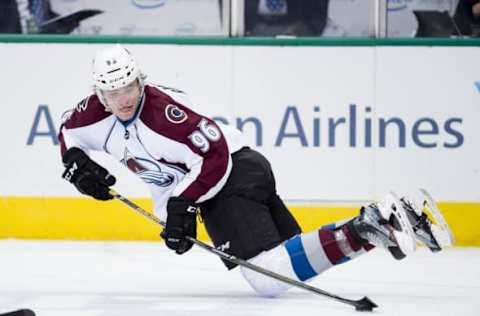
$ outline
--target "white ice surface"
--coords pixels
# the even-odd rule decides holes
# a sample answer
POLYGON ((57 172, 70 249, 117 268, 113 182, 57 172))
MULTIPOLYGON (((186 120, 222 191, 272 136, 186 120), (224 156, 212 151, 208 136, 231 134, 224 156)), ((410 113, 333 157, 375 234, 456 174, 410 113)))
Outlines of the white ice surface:
MULTIPOLYGON (((217 257, 200 249, 194 249, 181 257, 172 253, 160 243, 108 242, 55 242, 3 240, 0 244, 0 313, 20 308, 29 308, 42 316, 147 316, 196 315, 200 316, 269 315, 323 315, 327 316, 360 315, 353 308, 299 289, 291 290, 281 297, 274 299, 256 297, 237 269, 227 272, 217 257)), ((332 293, 354 299, 358 299, 366 295, 380 306, 372 315, 433 316, 443 315, 480 316, 480 248, 455 248, 436 254, 421 249, 403 261, 395 261, 387 253, 376 250, 341 266, 335 267, 319 276, 311 284, 332 293)))

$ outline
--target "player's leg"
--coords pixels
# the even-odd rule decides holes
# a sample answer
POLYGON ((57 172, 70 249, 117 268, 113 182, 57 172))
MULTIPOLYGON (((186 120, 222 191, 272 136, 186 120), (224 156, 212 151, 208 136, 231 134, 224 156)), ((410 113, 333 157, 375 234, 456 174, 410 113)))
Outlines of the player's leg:
MULTIPOLYGON (((297 235, 271 250, 264 252, 249 260, 252 263, 290 278, 300 281, 307 281, 336 265, 344 263, 374 248, 372 244, 363 241, 354 230, 352 233, 352 221, 347 224, 342 224, 338 226, 334 224, 327 225, 317 230, 310 232, 297 235)), ((241 267, 243 276, 259 295, 274 297, 288 290, 291 286, 282 282, 264 276, 245 268, 241 267)))
POLYGON ((272 218, 278 230, 281 237, 282 241, 292 238, 294 236, 302 233, 301 229, 298 223, 284 203, 275 191, 270 197, 267 204, 269 208, 272 218))
MULTIPOLYGON (((242 196, 235 195, 232 195, 220 198, 217 198, 202 205, 202 217, 207 231, 215 247, 227 253, 246 260, 251 258, 264 251, 272 249, 278 245, 283 241, 272 219, 268 206, 262 203, 242 196)), ((236 265, 225 260, 224 262, 228 269, 233 269, 236 265)))
MULTIPOLYGON (((221 191, 213 198, 200 205, 206 229, 215 245, 228 253, 243 259, 249 259, 280 244, 284 239, 280 235, 269 209, 269 200, 275 189, 273 174, 269 163, 263 155, 249 148, 244 148, 232 155, 233 167, 227 182, 221 191)), ((234 264, 225 262, 228 268, 233 268, 234 264)))
MULTIPOLYGON (((390 194, 383 202, 372 204, 361 209, 361 214, 355 218, 340 226, 329 225, 315 231, 295 236, 276 248, 259 255, 249 260, 253 263, 268 269, 301 281, 307 281, 333 266, 344 263, 372 249, 375 245, 389 250, 395 258, 400 259, 410 252, 414 250, 415 245, 411 229, 400 201, 390 194)), ((282 283, 249 270, 242 267, 242 273, 251 286, 261 295, 268 296, 276 296, 290 287, 282 283)))

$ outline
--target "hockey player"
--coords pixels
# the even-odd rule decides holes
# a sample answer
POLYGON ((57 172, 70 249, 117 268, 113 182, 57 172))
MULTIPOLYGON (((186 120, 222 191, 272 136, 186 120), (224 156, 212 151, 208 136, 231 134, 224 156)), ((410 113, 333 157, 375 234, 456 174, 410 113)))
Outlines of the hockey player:
MULTIPOLYGON (((65 167, 64 178, 74 184, 80 192, 100 200, 112 199, 108 188, 116 183, 115 177, 88 156, 90 150, 102 151, 113 156, 149 185, 157 214, 167 222, 162 234, 167 246, 180 255, 186 252, 193 246, 184 236, 196 237, 196 215, 201 216, 214 245, 223 251, 299 281, 309 280, 332 266, 345 262, 377 246, 388 249, 396 259, 401 259, 416 248, 415 237, 436 252, 445 244, 438 237, 446 230, 433 224, 422 210, 405 198, 399 199, 393 194, 389 194, 384 201, 363 207, 358 216, 340 225, 330 225, 308 233, 302 233, 298 224, 276 192, 275 178, 270 165, 265 157, 245 145, 239 131, 232 127, 218 123, 192 110, 183 91, 145 83, 145 77, 133 56, 123 47, 117 45, 98 52, 93 62, 94 93, 86 98, 65 116, 59 135, 63 163, 65 167)), ((274 296, 286 290, 288 285, 242 268, 242 273, 251 286, 261 295, 274 296)), ((231 269, 236 265, 225 261, 226 268, 231 269)))

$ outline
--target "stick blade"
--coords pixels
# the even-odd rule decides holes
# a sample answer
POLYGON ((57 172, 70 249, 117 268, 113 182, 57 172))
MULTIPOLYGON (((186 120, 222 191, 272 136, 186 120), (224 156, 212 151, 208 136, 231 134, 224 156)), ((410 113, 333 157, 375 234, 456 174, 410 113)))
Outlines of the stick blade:
POLYGON ((13 312, 4 313, 0 314, 0 316, 35 316, 35 314, 32 310, 28 309, 19 309, 21 310, 11 311, 13 312))
POLYGON ((378 307, 376 304, 367 297, 365 297, 360 300, 356 301, 356 303, 355 307, 356 311, 372 311, 373 309, 378 307))

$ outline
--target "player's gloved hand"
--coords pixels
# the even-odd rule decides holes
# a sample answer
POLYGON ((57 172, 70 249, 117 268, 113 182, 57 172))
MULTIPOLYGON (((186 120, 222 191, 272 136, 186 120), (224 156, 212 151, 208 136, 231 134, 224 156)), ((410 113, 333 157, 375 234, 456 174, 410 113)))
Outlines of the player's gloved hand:
POLYGON ((63 162, 66 169, 62 175, 63 178, 75 185, 79 192, 93 197, 99 200, 108 200, 114 198, 109 192, 109 187, 115 184, 116 180, 107 170, 89 158, 85 152, 78 148, 72 147, 65 152, 63 156, 63 162))
POLYGON ((188 251, 192 247, 193 243, 183 238, 188 236, 196 238, 196 214, 197 206, 191 201, 182 197, 172 197, 168 200, 167 207, 167 215, 166 228, 162 231, 161 236, 165 241, 167 246, 178 254, 182 254, 188 251))

